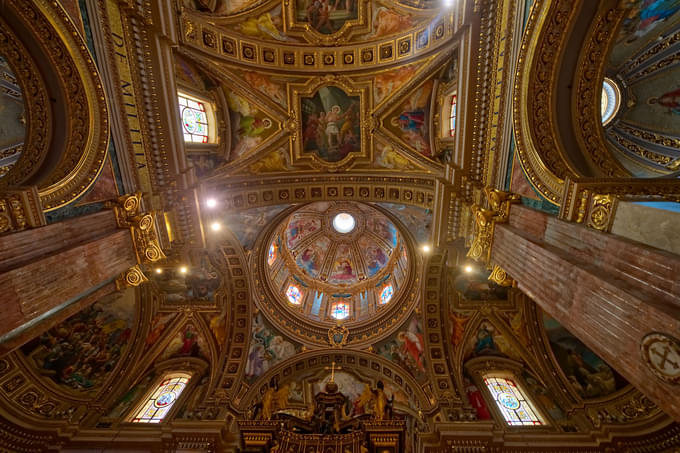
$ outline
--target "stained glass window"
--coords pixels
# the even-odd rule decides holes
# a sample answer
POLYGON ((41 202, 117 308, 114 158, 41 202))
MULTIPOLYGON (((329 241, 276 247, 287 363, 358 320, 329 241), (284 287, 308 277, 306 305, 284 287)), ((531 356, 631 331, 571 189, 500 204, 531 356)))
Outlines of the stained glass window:
POLYGON ((449 133, 451 137, 455 136, 456 125, 457 107, 457 95, 453 94, 451 97, 451 103, 449 123, 449 133))
POLYGON ((178 97, 180 114, 182 122, 184 138, 185 142, 194 143, 208 143, 209 135, 209 129, 206 108, 204 103, 194 100, 179 94, 178 97))
POLYGON ((190 376, 183 374, 176 374, 165 377, 148 399, 131 420, 134 423, 160 423, 170 410, 179 397, 189 381, 190 376))
POLYGON ((272 242, 272 243, 269 248, 267 261, 269 266, 270 266, 276 261, 278 253, 278 248, 275 242, 272 242))
POLYGON ((509 425, 516 426, 532 426, 543 425, 536 412, 521 390, 513 380, 501 377, 486 376, 484 381, 490 392, 498 408, 509 425))
POLYGON ((394 293, 394 289, 392 285, 390 284, 385 286, 384 286, 380 294, 380 298, 379 299, 380 304, 384 304, 388 303, 391 299, 394 293))
POLYGON ((299 287, 295 285, 291 284, 286 291, 286 296, 288 300, 291 304, 297 305, 301 304, 303 295, 299 287))
POLYGON ((332 304, 331 309, 331 316, 336 319, 344 319, 348 317, 350 312, 350 306, 348 302, 344 301, 337 301, 332 304))

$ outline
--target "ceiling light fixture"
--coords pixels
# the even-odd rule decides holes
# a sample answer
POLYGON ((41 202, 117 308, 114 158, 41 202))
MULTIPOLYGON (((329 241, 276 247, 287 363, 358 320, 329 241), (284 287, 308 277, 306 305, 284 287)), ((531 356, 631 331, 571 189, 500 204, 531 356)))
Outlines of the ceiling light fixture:
POLYGON ((156 268, 155 271, 157 274, 161 274, 163 273, 163 269, 161 268, 156 268))
POLYGON ((211 224, 211 228, 213 231, 217 231, 221 230, 221 224, 218 222, 214 222, 211 224))
POLYGON ((427 253, 430 252, 431 249, 429 245, 423 245, 422 248, 423 252, 427 253))
POLYGON ((474 269, 472 266, 468 265, 464 267, 465 272, 468 273, 472 273, 474 269))
POLYGON ((217 200, 213 198, 210 198, 206 200, 206 206, 209 208, 215 208, 217 205, 217 200))
POLYGON ((186 266, 182 266, 179 268, 179 272, 183 274, 185 274, 189 271, 188 270, 186 266))

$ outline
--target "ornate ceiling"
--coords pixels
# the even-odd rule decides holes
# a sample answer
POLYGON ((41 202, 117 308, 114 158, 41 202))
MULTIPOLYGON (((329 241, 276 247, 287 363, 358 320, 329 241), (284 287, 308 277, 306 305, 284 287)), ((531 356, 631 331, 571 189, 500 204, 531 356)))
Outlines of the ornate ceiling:
MULTIPOLYGON (((262 412, 274 389, 278 392, 271 416, 311 419, 316 396, 334 379, 353 417, 374 416, 376 409, 365 402, 366 391, 383 391, 406 435, 395 452, 445 451, 465 445, 480 450, 538 444, 532 451, 606 451, 617 439, 666 428, 676 436, 671 420, 595 353, 539 307, 508 278, 467 259, 475 221, 468 207, 481 205, 483 186, 520 183, 548 206, 561 201, 571 167, 555 130, 538 115, 529 116, 512 91, 536 105, 547 101, 530 65, 558 65, 544 36, 561 14, 570 15, 566 2, 539 2, 529 15, 524 48, 521 39, 529 4, 521 1, 339 0, 184 0, 157 5, 144 1, 94 0, 81 7, 93 21, 82 22, 82 48, 96 54, 102 84, 87 92, 86 101, 105 89, 112 125, 108 159, 95 165, 102 175, 87 197, 57 215, 77 217, 110 205, 118 192, 144 192, 117 201, 118 224, 137 233, 144 218, 157 220, 138 241, 159 249, 153 260, 140 260, 132 280, 118 281, 120 289, 68 314, 0 360, 0 393, 6 413, 18 426, 44 424, 51 430, 35 446, 57 441, 83 448, 119 436, 137 447, 173 440, 173 447, 240 449, 242 428, 269 424, 262 412), (509 424, 486 381, 489 377, 504 379, 523 390, 535 416, 521 427, 509 424), (163 422, 142 427, 133 424, 145 397, 169 377, 184 380, 163 422)), ((622 92, 624 105, 604 132, 609 140, 635 112, 630 90, 622 92)), ((606 72, 619 84, 624 70, 606 72)))

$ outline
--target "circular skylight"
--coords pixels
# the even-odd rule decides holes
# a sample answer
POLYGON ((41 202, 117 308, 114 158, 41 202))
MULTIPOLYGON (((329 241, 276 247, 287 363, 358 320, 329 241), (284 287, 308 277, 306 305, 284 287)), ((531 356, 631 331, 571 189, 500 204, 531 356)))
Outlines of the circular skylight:
POLYGON ((333 218, 332 223, 333 227, 337 232, 342 233, 348 233, 352 231, 355 227, 356 223, 354 218, 351 214, 342 212, 338 214, 333 218))
POLYGON ((619 89, 615 82, 608 78, 604 78, 603 85, 601 103, 601 116, 603 125, 607 125, 615 116, 620 106, 621 94, 619 89))

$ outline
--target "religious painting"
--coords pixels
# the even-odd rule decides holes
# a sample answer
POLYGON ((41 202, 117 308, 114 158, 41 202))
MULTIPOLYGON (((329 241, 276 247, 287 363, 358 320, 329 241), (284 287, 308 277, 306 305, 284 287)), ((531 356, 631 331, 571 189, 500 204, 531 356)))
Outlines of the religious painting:
POLYGON ((249 250, 253 248, 256 240, 261 231, 268 225, 269 225, 274 217, 291 205, 283 204, 282 205, 254 208, 238 212, 228 213, 224 219, 224 224, 238 239, 244 249, 249 250))
POLYGON ((158 359, 163 360, 176 357, 201 357, 205 358, 209 356, 209 349, 205 339, 194 324, 188 323, 178 331, 158 359))
POLYGON ((347 21, 358 19, 358 0, 296 0, 296 20, 300 23, 305 23, 318 32, 324 34, 332 34, 340 30, 347 21))
POLYGON ((598 398, 608 395, 625 386, 628 382, 615 371, 556 320, 543 311, 543 324, 555 358, 575 391, 583 398, 598 398))
POLYGON ((413 170, 418 168, 408 159, 395 150, 392 145, 377 144, 375 148, 376 151, 374 164, 379 167, 391 169, 406 170, 413 170))
POLYGON ((630 2, 632 6, 624 20, 618 39, 628 43, 632 42, 645 35, 679 11, 680 11, 680 1, 676 0, 635 0, 630 2))
POLYGON ((535 378, 527 372, 525 370, 523 376, 528 388, 527 387, 528 392, 533 400, 538 402, 540 405, 555 422, 566 422, 569 420, 562 409, 555 400, 550 391, 535 378))
POLYGON ((409 205, 390 203, 376 203, 395 216, 404 224, 415 238, 417 243, 423 244, 429 242, 431 234, 433 215, 432 210, 409 205))
POLYGON ((422 155, 430 158, 433 156, 430 144, 430 136, 431 132, 428 127, 428 121, 431 105, 431 97, 433 85, 433 80, 428 80, 414 91, 407 98, 389 118, 388 129, 408 145, 422 155))
POLYGON ((367 221, 366 224, 367 229, 375 234, 386 242, 391 248, 396 248, 398 240, 396 227, 385 218, 370 217, 367 221))
POLYGON ((231 129, 231 149, 230 160, 236 159, 245 155, 257 148, 261 143, 275 132, 276 128, 271 118, 270 118, 252 102, 228 89, 225 89, 229 110, 229 118, 231 129))
POLYGON ((323 86, 311 97, 305 97, 301 99, 303 133, 302 134, 303 152, 315 154, 321 159, 328 162, 339 162, 351 153, 361 151, 360 96, 350 96, 340 88, 333 86, 323 86))
POLYGON ((356 282, 358 279, 356 268, 349 244, 338 244, 335 257, 328 280, 331 284, 348 284, 356 282))
POLYGON ((467 358, 491 355, 512 358, 510 359, 521 361, 522 359, 521 355, 512 343, 490 322, 485 320, 479 324, 474 333, 470 338, 465 351, 464 357, 467 358))
POLYGON ((365 235, 359 238, 358 244, 361 251, 368 274, 367 277, 372 277, 385 267, 389 259, 389 249, 387 252, 368 236, 365 235))
POLYGON ((374 90, 374 100, 376 105, 394 93, 413 77, 416 71, 416 65, 407 65, 391 71, 377 74, 374 78, 373 88, 374 90))
POLYGON ((246 366, 245 377, 251 383, 266 372, 272 367, 281 362, 295 355, 300 350, 300 346, 289 341, 269 325, 262 314, 260 313, 254 316, 252 324, 250 344, 246 366))
POLYGON ((427 380, 424 334, 421 321, 417 316, 412 316, 409 321, 405 324, 405 328, 389 339, 375 347, 378 354, 399 365, 408 371, 420 382, 427 380))
POLYGON ((283 22, 282 20, 281 5, 256 17, 251 16, 244 20, 239 26, 239 31, 245 35, 265 40, 288 41, 289 37, 281 31, 283 22))
POLYGON ((289 249, 295 249, 304 238, 320 230, 321 228, 321 220, 317 218, 313 218, 303 213, 295 213, 289 222, 286 229, 286 244, 289 249))
POLYGON ((248 171, 255 174, 264 173, 286 172, 292 169, 290 163, 288 150, 284 148, 280 148, 259 158, 248 167, 248 171))
POLYGON ((134 287, 106 296, 21 347, 21 351, 27 356, 29 362, 35 366, 40 374, 49 378, 61 386, 76 391, 87 391, 96 389, 102 385, 118 363, 129 342, 133 326, 136 300, 134 287))
POLYGON ((156 313, 152 319, 150 328, 145 339, 145 349, 150 347, 154 345, 160 338, 164 332, 171 322, 178 315, 175 313, 156 313))
POLYGON ((382 6, 375 10, 373 17, 373 28, 372 37, 376 38, 383 37, 402 32, 404 30, 411 29, 415 24, 413 16, 400 14, 386 7, 382 6))
POLYGON ((163 293, 164 301, 168 303, 199 302, 208 302, 214 300, 215 294, 221 284, 221 279, 218 272, 210 262, 208 257, 205 255, 200 257, 200 262, 198 266, 188 266, 183 274, 180 269, 175 267, 161 268, 161 273, 155 272, 151 273, 149 277, 158 287, 163 293))
POLYGON ((228 15, 247 10, 262 2, 259 0, 216 0, 213 2, 202 0, 182 0, 182 5, 186 8, 209 13, 221 16, 228 15))
POLYGON ((314 242, 295 251, 296 257, 296 263, 305 273, 314 278, 318 276, 324 259, 329 246, 330 246, 330 240, 326 237, 321 237, 314 242))

